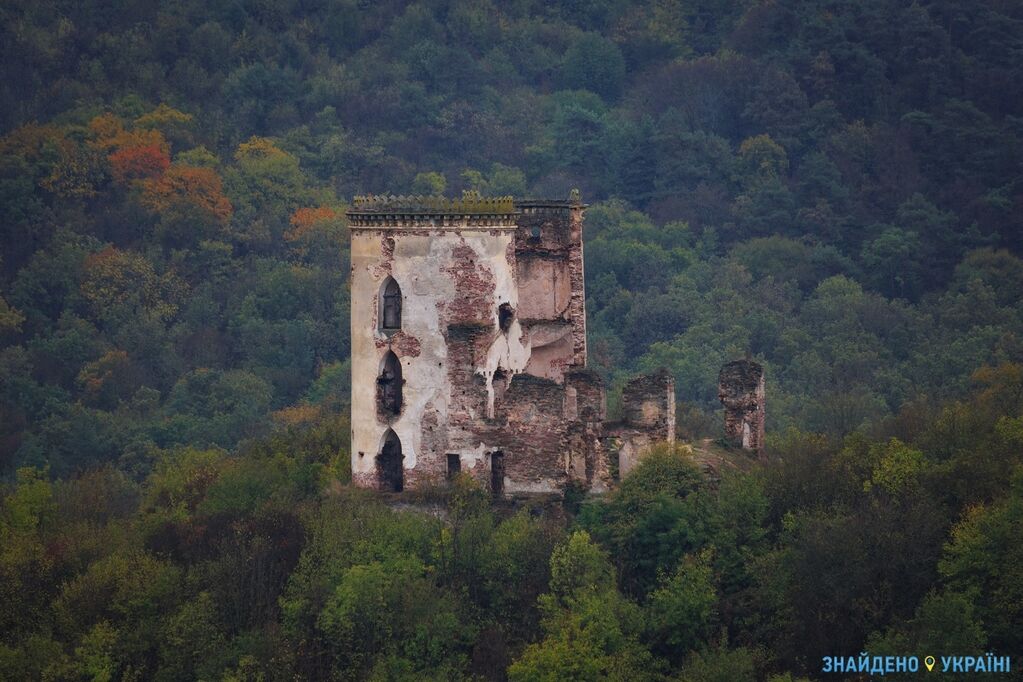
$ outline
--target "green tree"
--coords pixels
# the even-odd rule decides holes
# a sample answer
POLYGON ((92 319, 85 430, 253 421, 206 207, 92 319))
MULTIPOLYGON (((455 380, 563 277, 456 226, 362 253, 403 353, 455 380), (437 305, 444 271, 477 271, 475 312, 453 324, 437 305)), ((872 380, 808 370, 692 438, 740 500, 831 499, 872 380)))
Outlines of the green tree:
POLYGON ((626 69, 625 62, 620 50, 614 43, 596 33, 583 33, 569 46, 564 55, 561 70, 560 79, 565 89, 589 90, 598 94, 608 100, 615 99, 621 91, 625 79, 626 69))
POLYGON ((1021 644, 1021 635, 1016 625, 1023 616, 1020 595, 1023 588, 1023 559, 1019 542, 1015 541, 1018 529, 1023 521, 1023 470, 1018 469, 1013 475, 1010 489, 1004 499, 990 505, 972 507, 953 530, 951 540, 946 546, 939 568, 949 587, 969 599, 977 616, 990 637, 989 644, 997 651, 1015 651, 1021 644))
POLYGON ((470 626, 459 616, 456 600, 436 588, 428 578, 425 566, 411 556, 352 566, 345 574, 319 617, 318 624, 332 641, 338 669, 370 669, 389 653, 403 660, 413 670, 456 670, 462 667, 465 646, 472 636, 470 626))
MULTIPOLYGON (((933 652, 960 650, 980 651, 985 648, 987 638, 977 618, 972 601, 964 595, 946 591, 928 593, 911 618, 889 629, 882 636, 876 635, 870 639, 866 649, 872 652, 891 655, 916 655, 922 657, 928 652, 937 657, 933 652)), ((957 675, 945 675, 945 679, 954 679, 957 675)))
POLYGON ((593 543, 586 531, 576 531, 551 554, 551 591, 540 598, 545 636, 543 641, 530 645, 508 671, 509 679, 517 681, 546 680, 627 680, 656 673, 656 665, 648 651, 639 644, 637 637, 641 622, 638 608, 621 597, 616 591, 614 570, 603 551, 593 543))
POLYGON ((706 538, 703 532, 703 512, 694 493, 703 486, 703 478, 686 448, 662 446, 651 450, 622 481, 619 489, 601 501, 587 502, 581 511, 579 521, 600 543, 609 549, 620 573, 623 589, 629 595, 644 596, 657 585, 658 572, 674 571, 683 556, 701 547, 706 538))
POLYGON ((657 587, 649 595, 645 610, 648 618, 647 633, 653 651, 670 660, 680 662, 687 652, 698 648, 705 642, 713 627, 717 600, 709 553, 685 557, 676 570, 670 574, 662 573, 657 587))
POLYGON ((443 174, 438 172, 421 172, 416 175, 411 188, 413 193, 431 196, 442 196, 446 188, 446 180, 443 174))

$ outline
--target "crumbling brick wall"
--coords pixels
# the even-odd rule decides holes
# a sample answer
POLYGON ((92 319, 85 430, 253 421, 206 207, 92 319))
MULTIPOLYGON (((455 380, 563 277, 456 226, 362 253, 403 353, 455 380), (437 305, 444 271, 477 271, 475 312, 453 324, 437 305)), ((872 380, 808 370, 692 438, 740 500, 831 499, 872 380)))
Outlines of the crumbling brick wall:
POLYGON ((606 425, 605 432, 606 447, 616 455, 618 477, 626 475, 639 461, 643 453, 654 443, 663 441, 671 443, 675 442, 675 394, 674 377, 666 370, 662 369, 655 372, 634 377, 624 387, 622 399, 623 418, 621 422, 606 425))
POLYGON ((765 380, 763 367, 754 361, 744 359, 727 363, 722 368, 719 375, 719 398, 724 407, 724 425, 725 437, 732 445, 755 452, 759 456, 763 456, 765 429, 765 380))
POLYGON ((534 365, 530 369, 533 373, 559 380, 568 367, 585 367, 586 361, 585 295, 583 263, 582 218, 585 206, 577 202, 533 201, 516 203, 520 212, 516 221, 515 249, 520 321, 533 340, 534 365))

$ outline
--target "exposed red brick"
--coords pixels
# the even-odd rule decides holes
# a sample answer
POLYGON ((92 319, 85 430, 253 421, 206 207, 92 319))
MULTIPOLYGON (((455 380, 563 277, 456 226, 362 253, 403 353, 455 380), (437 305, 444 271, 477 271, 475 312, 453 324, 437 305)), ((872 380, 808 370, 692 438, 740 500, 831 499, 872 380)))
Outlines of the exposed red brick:
POLYGON ((406 333, 402 329, 390 335, 390 337, 385 339, 377 338, 374 343, 378 349, 390 348, 399 358, 412 357, 419 357, 421 350, 421 345, 419 340, 415 337, 406 333))
POLYGON ((476 252, 463 241, 452 250, 452 261, 444 270, 450 275, 454 283, 457 296, 445 304, 446 321, 450 324, 467 323, 487 323, 492 319, 494 306, 493 294, 495 283, 493 272, 485 264, 478 261, 476 252))

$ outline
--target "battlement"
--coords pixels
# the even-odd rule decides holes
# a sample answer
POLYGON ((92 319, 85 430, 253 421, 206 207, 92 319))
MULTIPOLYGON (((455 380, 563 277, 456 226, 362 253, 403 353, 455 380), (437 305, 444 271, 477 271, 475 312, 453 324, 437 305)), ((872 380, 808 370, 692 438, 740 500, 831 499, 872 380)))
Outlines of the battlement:
POLYGON ((460 199, 441 196, 411 195, 360 195, 353 198, 352 207, 346 212, 352 228, 389 226, 396 227, 459 227, 490 226, 507 224, 520 215, 567 215, 571 210, 584 209, 588 206, 580 202, 578 194, 574 194, 567 200, 531 199, 515 199, 511 196, 487 197, 473 191, 465 191, 460 199))
POLYGON ((350 228, 400 229, 415 228, 514 228, 516 209, 512 197, 484 197, 474 192, 465 192, 461 198, 449 198, 441 196, 406 195, 367 195, 354 197, 353 206, 347 212, 350 228))
POLYGON ((475 192, 464 192, 462 198, 449 198, 442 196, 404 195, 363 195, 353 197, 354 213, 375 213, 393 214, 416 213, 439 214, 511 214, 515 212, 515 202, 511 196, 493 197, 485 197, 475 192))
POLYGON ((566 200, 521 199, 514 200, 515 208, 521 213, 525 214, 542 213, 562 213, 574 209, 586 209, 589 205, 580 202, 577 198, 566 200))

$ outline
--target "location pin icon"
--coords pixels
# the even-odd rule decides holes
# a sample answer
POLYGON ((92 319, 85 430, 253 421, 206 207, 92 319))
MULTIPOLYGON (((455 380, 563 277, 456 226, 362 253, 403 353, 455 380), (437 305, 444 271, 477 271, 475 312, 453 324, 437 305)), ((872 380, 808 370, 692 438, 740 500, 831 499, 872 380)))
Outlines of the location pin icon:
POLYGON ((932 670, 935 664, 935 658, 929 655, 924 658, 924 663, 928 671, 932 670))

